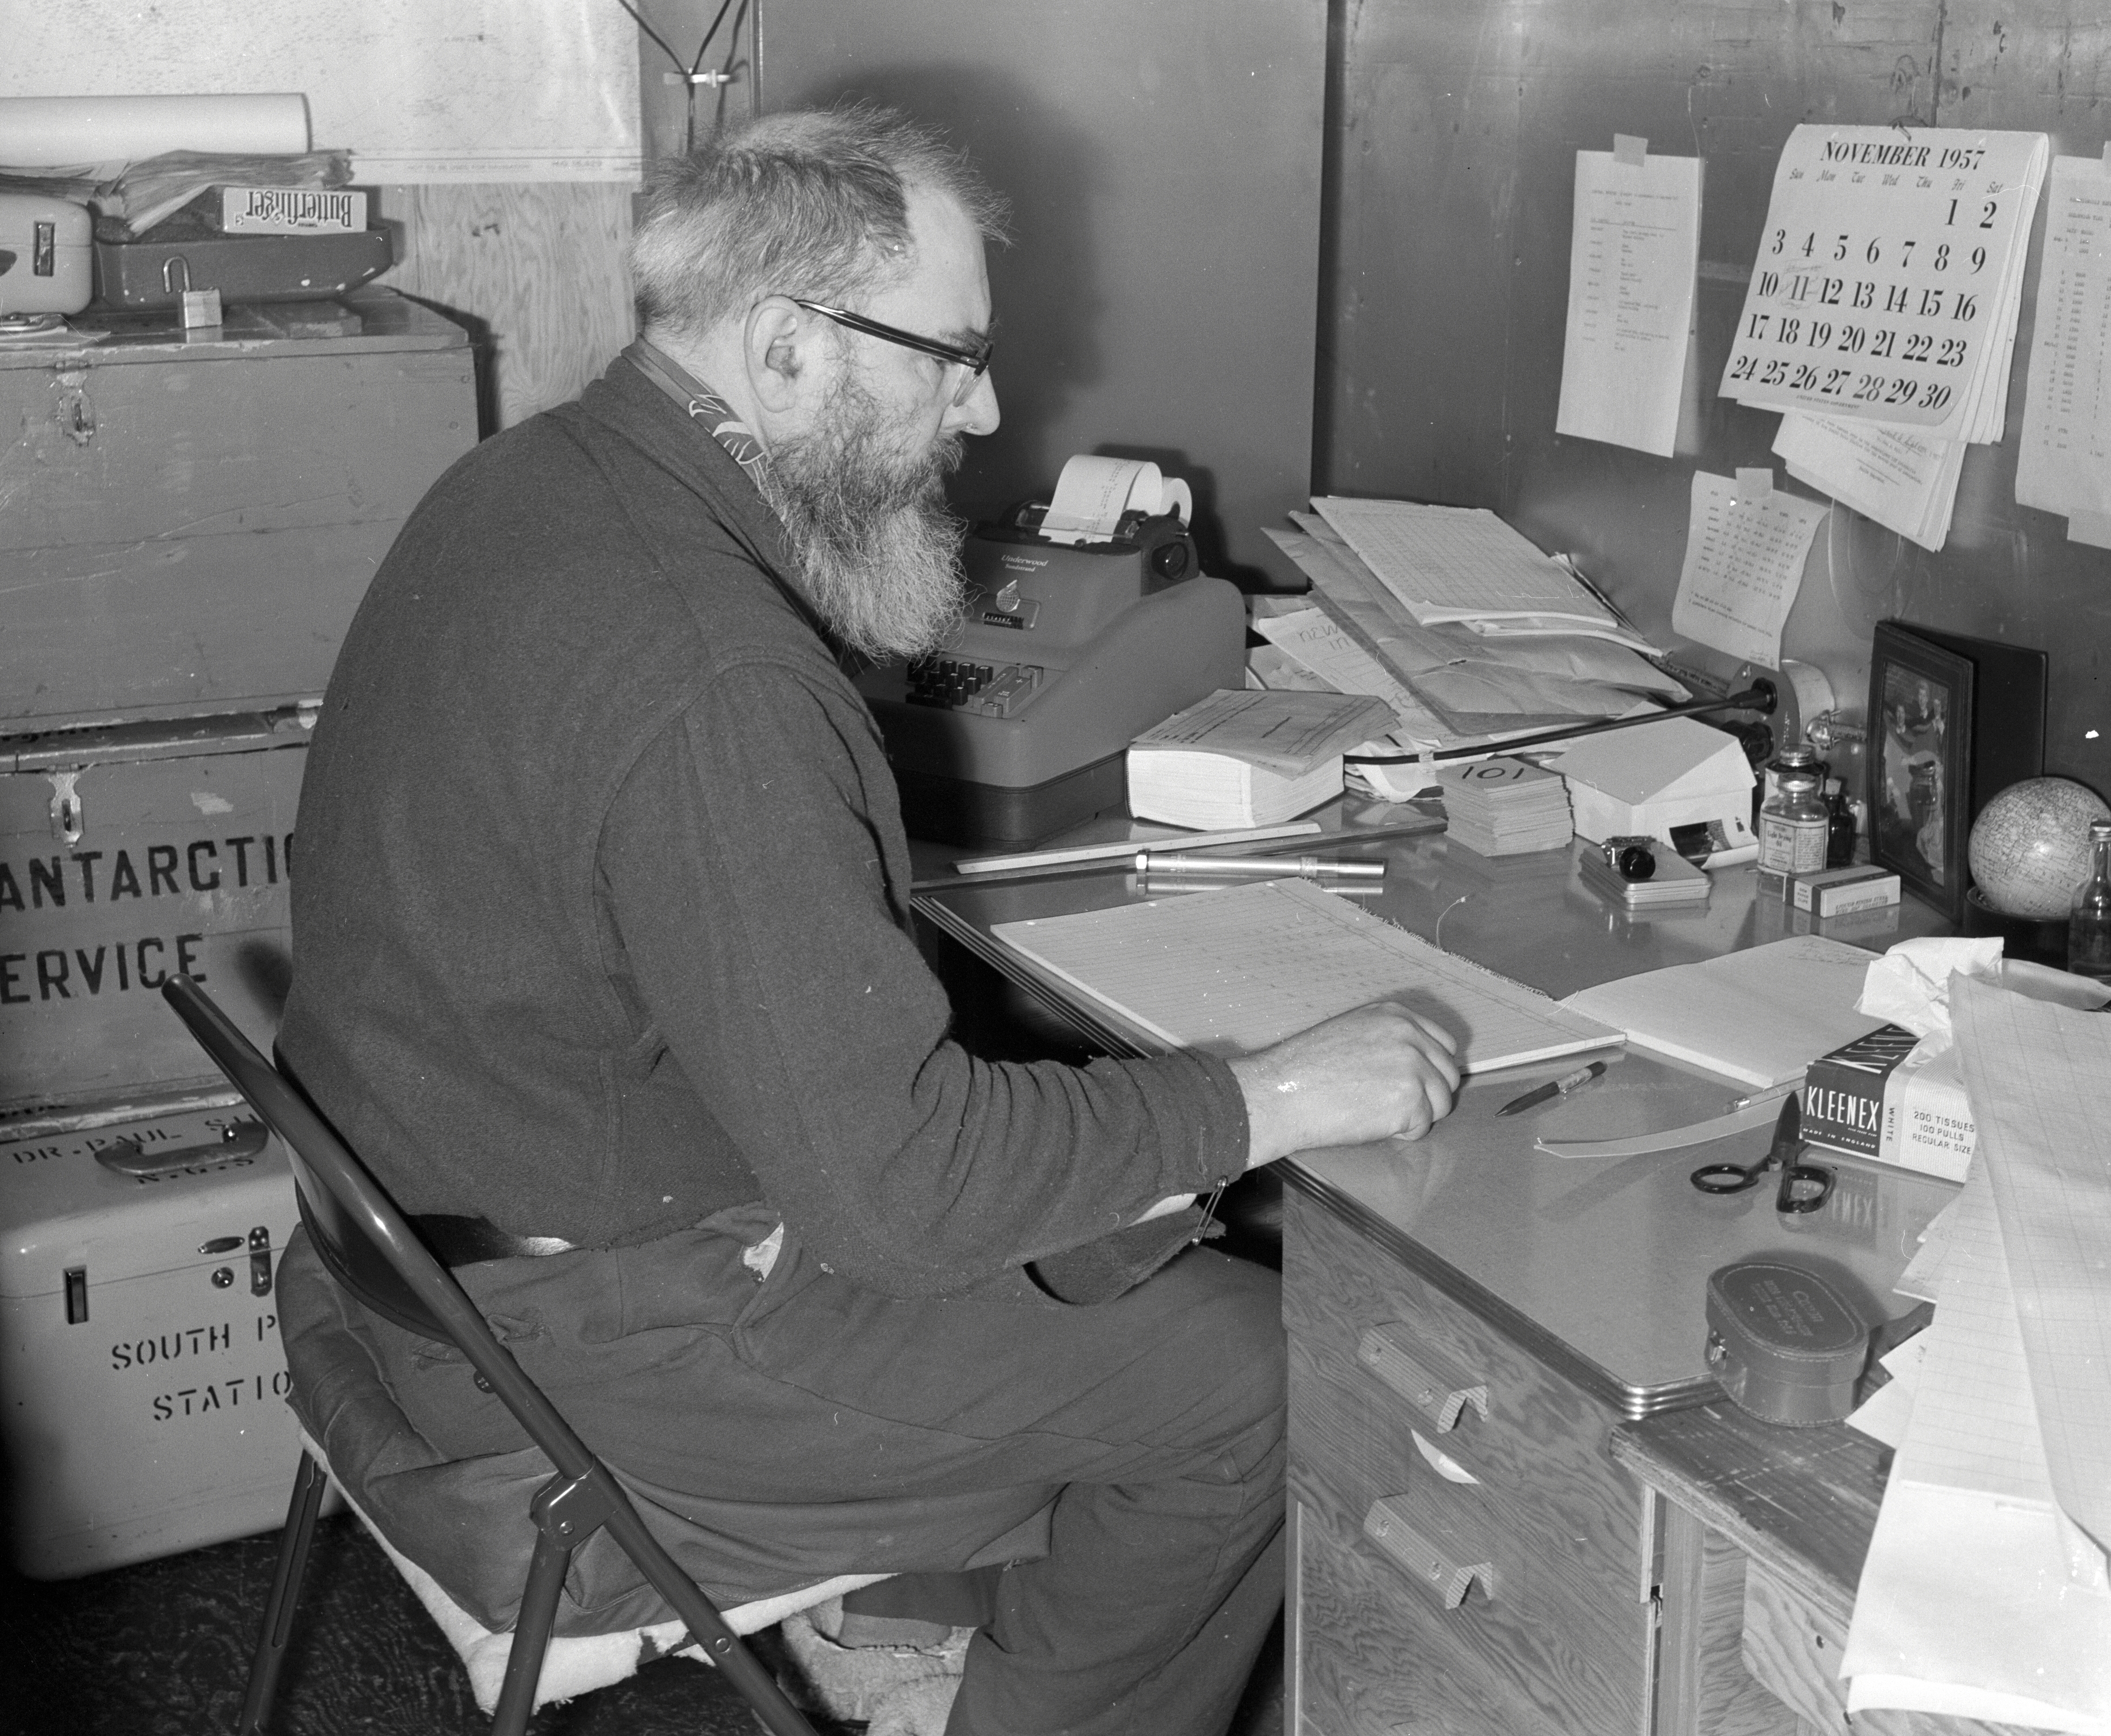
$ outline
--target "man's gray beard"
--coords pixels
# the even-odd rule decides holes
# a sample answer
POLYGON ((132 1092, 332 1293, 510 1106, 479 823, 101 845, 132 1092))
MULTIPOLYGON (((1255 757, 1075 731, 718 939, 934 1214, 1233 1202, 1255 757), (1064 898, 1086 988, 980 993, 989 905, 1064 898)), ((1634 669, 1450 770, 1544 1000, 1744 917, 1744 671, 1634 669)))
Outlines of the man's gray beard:
POLYGON ((887 413, 872 394, 847 376, 832 395, 813 433, 779 442, 757 471, 757 485, 781 520, 797 581, 810 604, 843 643, 876 661, 916 657, 937 650, 953 635, 961 620, 965 598, 960 556, 962 527, 946 507, 942 478, 959 462, 962 442, 948 435, 920 453, 906 456, 890 448, 887 413))

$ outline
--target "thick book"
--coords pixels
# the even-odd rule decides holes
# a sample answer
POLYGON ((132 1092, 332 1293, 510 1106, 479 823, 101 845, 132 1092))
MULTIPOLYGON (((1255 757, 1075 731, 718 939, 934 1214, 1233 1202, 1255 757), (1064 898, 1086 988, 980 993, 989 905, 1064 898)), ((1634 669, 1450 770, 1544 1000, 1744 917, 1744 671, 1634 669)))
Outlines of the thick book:
POLYGON ((992 934, 1115 1016, 1121 1025, 1171 1047, 1201 1048, 1228 1057, 1259 1049, 1358 1006, 1390 998, 1452 1035, 1462 1071, 1484 1071, 1619 1043, 1619 1032, 1524 985, 1457 957, 1307 881, 1291 878, 994 926, 992 934))
POLYGON ((1341 793, 1343 752, 1393 728, 1394 713, 1382 699, 1305 690, 1221 689, 1138 735, 1127 752, 1128 804, 1133 817, 1201 829, 1269 825, 1309 811, 1341 793))
POLYGON ((1339 755, 1322 761, 1301 774, 1286 775, 1228 756, 1190 750, 1131 748, 1127 763, 1128 810, 1133 818, 1203 830, 1272 825, 1300 816, 1342 793, 1344 766, 1339 755))

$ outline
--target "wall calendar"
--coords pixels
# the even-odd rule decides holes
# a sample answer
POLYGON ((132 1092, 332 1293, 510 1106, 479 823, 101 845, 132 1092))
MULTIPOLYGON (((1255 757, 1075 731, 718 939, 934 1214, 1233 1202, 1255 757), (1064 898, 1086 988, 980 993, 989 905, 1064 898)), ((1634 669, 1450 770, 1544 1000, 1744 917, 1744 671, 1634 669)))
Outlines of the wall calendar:
POLYGON ((1986 404, 1988 382, 2005 383, 2032 211, 2046 168, 2048 143, 2042 133, 1799 125, 1783 148, 1745 304, 1723 376, 1721 393, 1748 405, 1888 423, 1942 439, 1986 439, 1989 416, 1998 428, 2001 393, 1986 404))

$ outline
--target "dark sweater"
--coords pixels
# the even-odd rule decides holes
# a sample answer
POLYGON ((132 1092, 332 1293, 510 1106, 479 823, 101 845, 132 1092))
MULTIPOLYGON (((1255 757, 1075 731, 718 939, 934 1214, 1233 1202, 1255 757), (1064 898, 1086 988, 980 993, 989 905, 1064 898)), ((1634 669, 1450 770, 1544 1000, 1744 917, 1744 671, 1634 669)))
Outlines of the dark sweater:
POLYGON ((948 1038, 949 1006, 909 933, 910 865, 893 784, 871 716, 781 572, 776 522, 739 466, 626 361, 578 401, 484 443, 434 486, 384 561, 340 654, 307 762, 293 892, 294 981, 280 1046, 309 1091, 406 1211, 480 1213, 510 1230, 599 1246, 642 1241, 760 1198, 838 1273, 896 1295, 952 1294, 1105 1233, 1165 1194, 1205 1188, 1242 1165, 1247 1134, 1238 1088, 1222 1062, 1191 1054, 1074 1068, 983 1063, 948 1038))

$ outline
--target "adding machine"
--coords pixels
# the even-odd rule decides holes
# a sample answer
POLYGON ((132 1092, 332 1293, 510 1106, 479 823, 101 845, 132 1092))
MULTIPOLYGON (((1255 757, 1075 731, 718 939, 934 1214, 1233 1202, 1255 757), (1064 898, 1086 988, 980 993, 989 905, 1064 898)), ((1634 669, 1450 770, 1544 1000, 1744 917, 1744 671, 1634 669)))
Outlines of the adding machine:
POLYGON ((1065 543, 1042 533, 1046 506, 1030 502, 970 534, 962 552, 969 591, 965 625, 941 653, 868 670, 857 680, 877 719, 897 779, 907 831, 926 840, 974 846, 1031 843, 1124 802, 1126 751, 1135 735, 1217 689, 1245 684, 1244 602, 1232 584, 1201 575, 1194 543, 1178 511, 1125 513, 1105 539, 1065 543))

